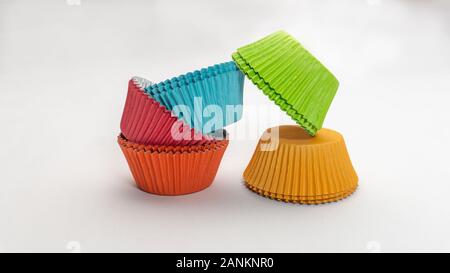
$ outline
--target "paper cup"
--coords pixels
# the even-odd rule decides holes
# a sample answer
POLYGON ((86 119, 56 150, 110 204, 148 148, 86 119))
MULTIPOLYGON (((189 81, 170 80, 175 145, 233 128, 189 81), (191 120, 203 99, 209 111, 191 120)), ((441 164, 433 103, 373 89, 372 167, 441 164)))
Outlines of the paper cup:
POLYGON ((120 135, 118 138, 118 142, 127 161, 135 182, 140 189, 146 192, 161 195, 181 195, 196 192, 204 189, 211 185, 215 177, 224 153, 228 144, 228 139, 211 141, 201 145, 183 146, 146 146, 131 142, 120 135))
POLYGON ((151 96, 189 126, 204 134, 220 129, 239 120, 242 115, 243 93, 243 87, 244 77, 242 73, 236 66, 234 62, 227 62, 185 74, 160 83, 151 85, 145 88, 147 94, 151 96))
POLYGON ((181 120, 171 114, 171 112, 161 105, 149 95, 144 93, 144 89, 153 83, 142 78, 134 77, 129 81, 127 97, 121 121, 121 130, 124 136, 130 141, 145 145, 192 145, 201 144, 213 138, 197 132, 181 120))
POLYGON ((327 112, 337 90, 339 83, 332 73, 324 66, 297 41, 284 31, 278 31, 258 41, 240 48, 232 56, 237 65, 247 76, 260 89, 284 111, 311 135, 315 135, 317 131, 321 128, 327 112))
POLYGON ((343 137, 337 132, 325 128, 320 130, 314 138, 310 136, 298 126, 292 125, 286 125, 269 129, 264 133, 244 174, 244 180, 249 188, 265 196, 290 202, 309 203, 322 203, 339 200, 351 194, 356 188, 358 184, 358 178, 350 160, 343 137))

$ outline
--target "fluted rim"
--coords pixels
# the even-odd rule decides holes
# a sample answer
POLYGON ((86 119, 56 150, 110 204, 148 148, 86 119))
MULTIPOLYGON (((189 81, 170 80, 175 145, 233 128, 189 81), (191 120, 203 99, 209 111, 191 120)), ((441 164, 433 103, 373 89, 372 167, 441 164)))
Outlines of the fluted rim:
POLYGON ((288 203, 293 203, 311 205, 316 205, 335 202, 342 200, 348 197, 353 194, 357 190, 357 186, 350 190, 346 192, 328 196, 306 196, 308 197, 296 196, 282 195, 277 193, 273 193, 265 191, 255 188, 246 182, 244 180, 246 188, 266 198, 270 198, 271 199, 288 203))
POLYGON ((154 83, 146 86, 145 91, 150 94, 154 95, 162 92, 166 92, 171 90, 177 88, 187 85, 193 84, 231 72, 239 71, 234 62, 233 61, 217 64, 191 72, 174 77, 158 83, 154 83))
POLYGON ((121 134, 117 136, 117 141, 121 147, 132 150, 137 152, 160 153, 171 153, 169 154, 178 153, 199 153, 204 152, 210 150, 219 149, 224 146, 228 145, 229 141, 227 138, 220 140, 216 139, 203 143, 195 145, 188 145, 184 146, 176 145, 145 145, 133 142, 128 140, 121 134))

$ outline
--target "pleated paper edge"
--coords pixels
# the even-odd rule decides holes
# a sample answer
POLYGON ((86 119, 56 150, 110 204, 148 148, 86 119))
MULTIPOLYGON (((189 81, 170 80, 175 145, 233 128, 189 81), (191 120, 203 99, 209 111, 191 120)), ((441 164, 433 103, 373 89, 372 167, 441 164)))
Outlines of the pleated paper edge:
POLYGON ((352 190, 340 196, 334 198, 326 199, 317 199, 315 200, 313 196, 307 198, 311 198, 313 200, 296 200, 296 199, 289 196, 286 196, 274 197, 275 194, 268 192, 259 190, 252 187, 245 182, 245 184, 246 188, 255 193, 263 197, 270 199, 287 203, 301 204, 308 205, 317 205, 331 203, 340 201, 347 198, 353 194, 356 190, 359 187, 357 186, 352 190))
MULTIPOLYGON (((237 70, 230 71, 181 86, 167 88, 156 94, 145 92, 152 97, 169 111, 176 105, 186 105, 192 109, 194 104, 190 93, 180 91, 190 89, 197 91, 201 90, 202 98, 209 98, 208 100, 202 101, 203 105, 221 105, 222 113, 225 114, 227 105, 243 105, 243 97, 244 75, 237 67, 235 63, 231 61, 236 69, 237 70), (207 85, 211 81, 216 82, 223 77, 227 79, 219 84, 221 90, 211 89, 212 88, 200 89, 207 85), (213 91, 215 93, 206 93, 213 91), (222 86, 224 82, 226 86, 222 86), (203 92, 205 90, 208 92, 203 92)), ((205 130, 205 128, 197 128, 196 124, 200 124, 204 125, 204 122, 196 122, 198 117, 194 111, 189 121, 185 117, 178 115, 177 118, 190 127, 206 136, 212 130, 205 130)), ((242 109, 232 120, 228 120, 226 115, 223 116, 222 124, 221 128, 215 128, 215 130, 220 129, 237 122, 242 118, 242 109)), ((204 118, 202 113, 201 117, 204 118)))

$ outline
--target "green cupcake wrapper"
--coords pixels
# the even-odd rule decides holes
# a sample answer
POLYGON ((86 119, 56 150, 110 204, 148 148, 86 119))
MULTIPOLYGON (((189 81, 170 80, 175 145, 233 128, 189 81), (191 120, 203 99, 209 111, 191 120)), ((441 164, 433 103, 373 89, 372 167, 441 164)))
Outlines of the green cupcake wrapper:
POLYGON ((312 136, 321 128, 327 112, 337 90, 339 84, 336 78, 312 55, 297 41, 284 31, 278 31, 256 42, 240 48, 232 56, 237 65, 246 76, 273 101, 312 136))

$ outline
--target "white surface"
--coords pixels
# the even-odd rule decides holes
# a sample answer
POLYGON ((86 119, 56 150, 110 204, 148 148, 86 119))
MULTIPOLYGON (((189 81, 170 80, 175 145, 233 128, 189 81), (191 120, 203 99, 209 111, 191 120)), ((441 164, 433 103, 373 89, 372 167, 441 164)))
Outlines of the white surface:
MULTIPOLYGON (((450 3, 446 1, 207 1, 95 1, 91 0, 11 1, 0 0, 0 123, 2 127, 0 161, 0 251, 147 251, 151 252, 200 251, 286 252, 325 251, 450 251, 450 171, 449 164, 450 142, 450 89, 450 3), (229 60, 234 49, 279 29, 284 29, 294 35, 335 73, 341 84, 324 126, 340 131, 344 135, 355 167, 360 177, 360 187, 354 195, 341 202, 318 206, 291 205, 263 198, 247 190, 241 182, 241 176, 256 144, 256 138, 232 141, 213 185, 200 193, 178 197, 160 197, 147 194, 135 189, 125 161, 116 142, 128 79, 135 75, 158 81, 212 64, 229 60)), ((251 106, 272 104, 247 80, 245 86, 246 119, 229 128, 233 132, 245 130, 254 123, 248 112, 251 106)), ((276 112, 255 134, 260 135, 267 126, 293 122, 282 113, 276 112)))

